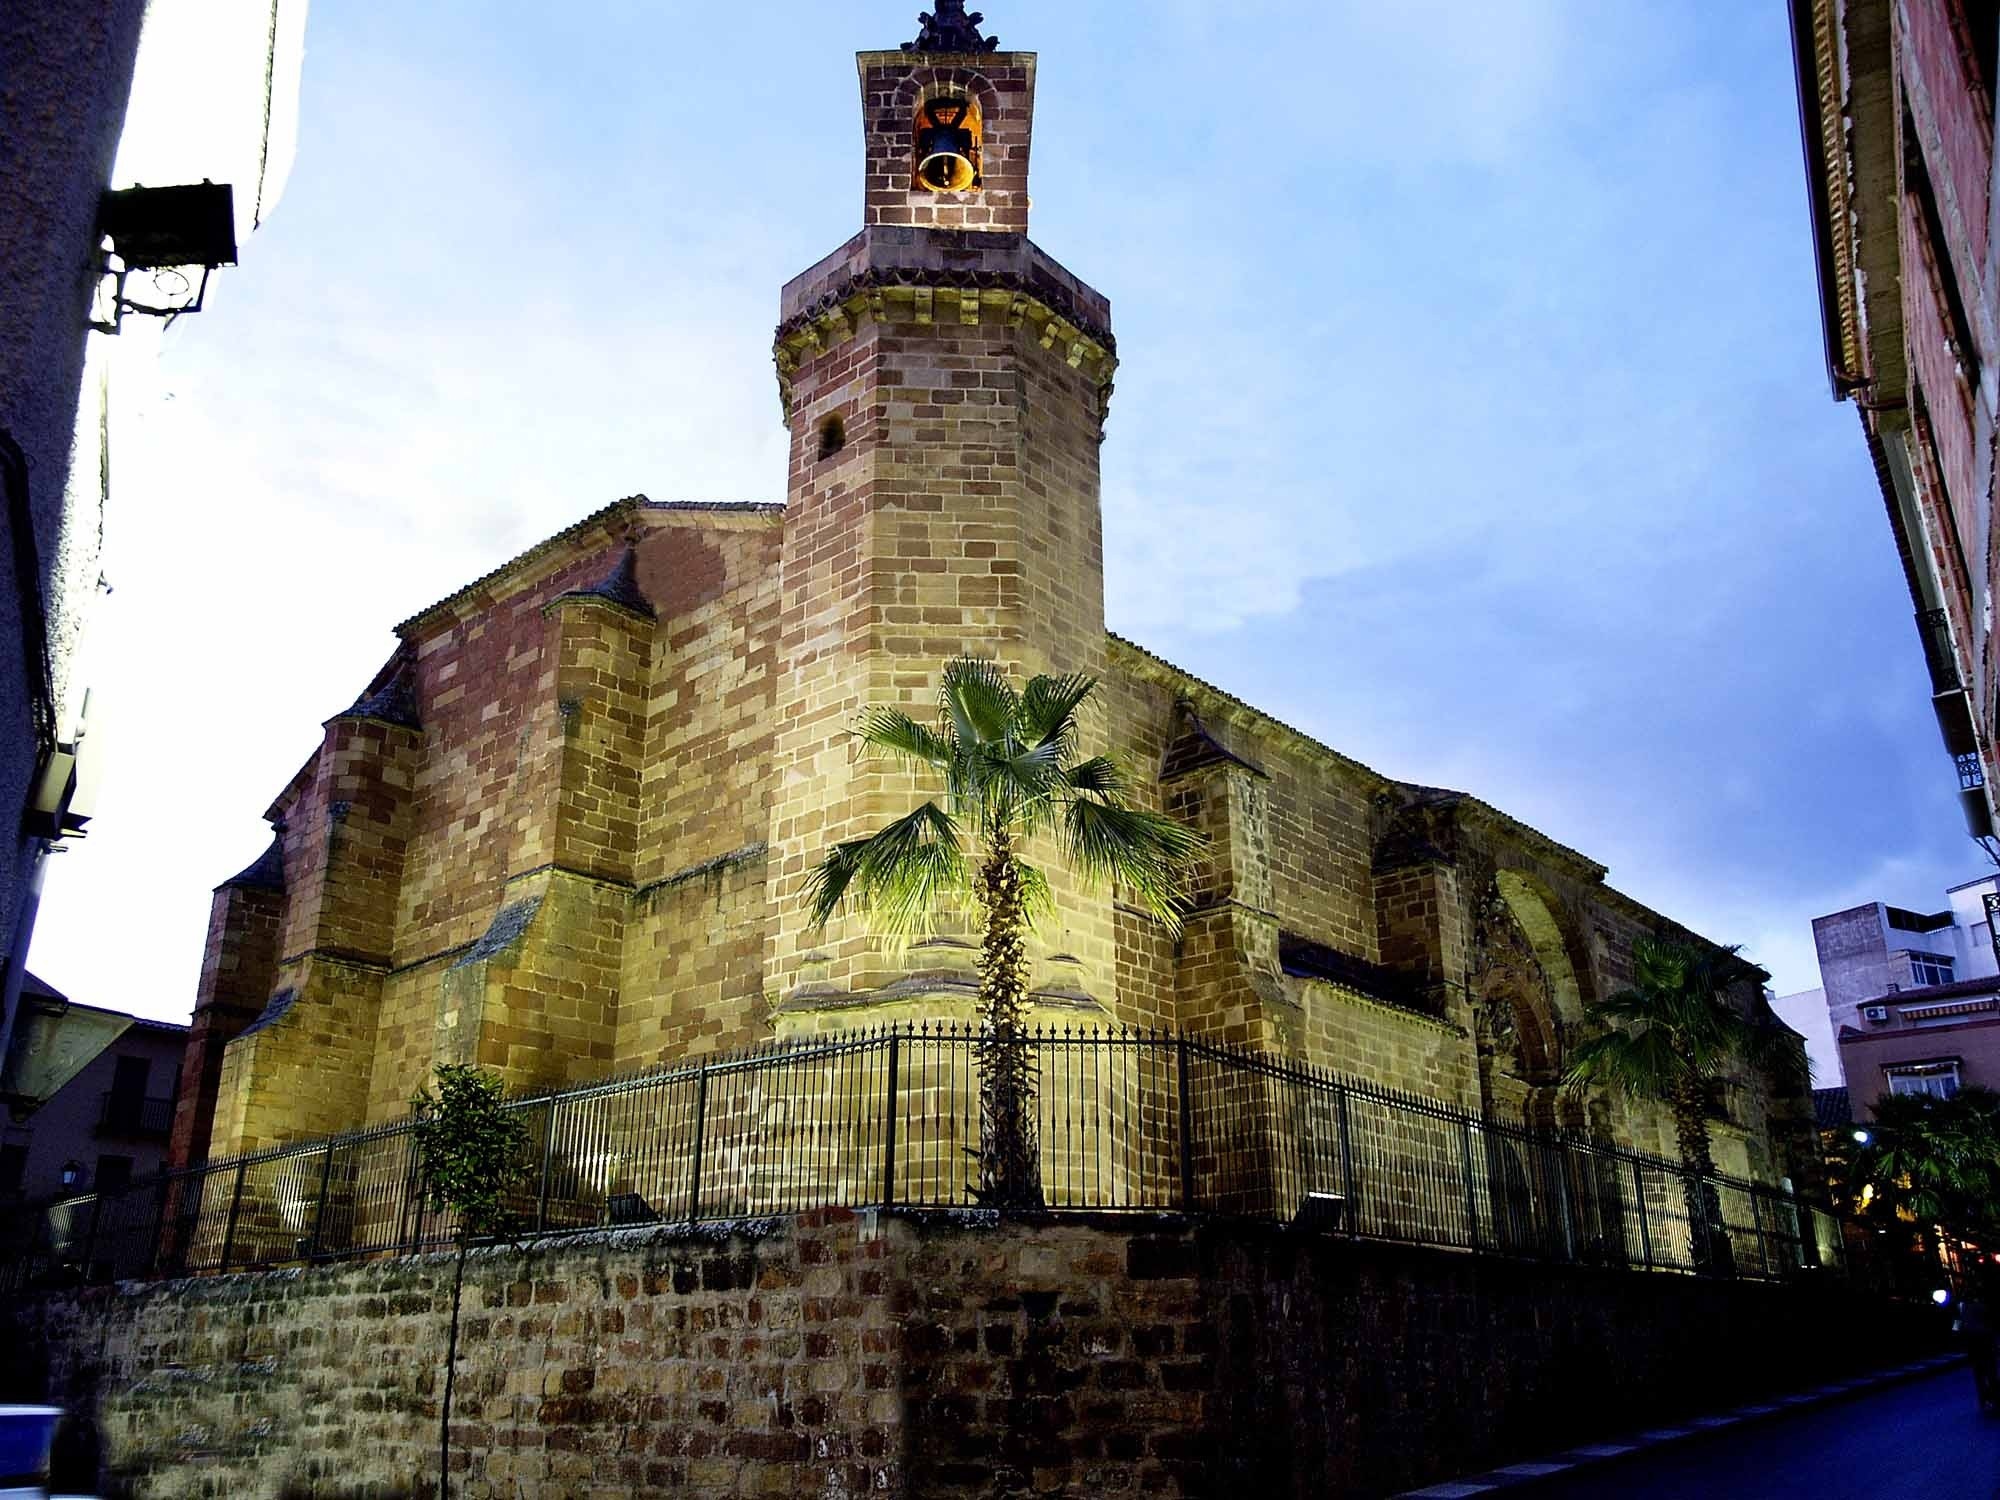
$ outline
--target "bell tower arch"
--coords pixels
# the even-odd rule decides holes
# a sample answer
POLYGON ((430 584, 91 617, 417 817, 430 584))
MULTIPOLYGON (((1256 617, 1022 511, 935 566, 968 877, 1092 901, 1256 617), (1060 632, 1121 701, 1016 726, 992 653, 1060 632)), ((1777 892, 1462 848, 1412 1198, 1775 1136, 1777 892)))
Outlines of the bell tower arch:
MULTIPOLYGON (((770 835, 774 936, 770 983, 780 1016, 837 1010, 849 1020, 883 1018, 879 1007, 924 1002, 935 1015, 970 1006, 969 960, 924 944, 903 955, 884 952, 855 919, 839 919, 822 935, 807 927, 804 879, 829 846, 909 810, 917 790, 906 774, 854 759, 849 733, 864 706, 894 703, 929 712, 943 662, 961 654, 996 659, 1013 672, 1102 671, 1105 657, 1098 453, 1116 359, 1108 302, 1027 239, 1036 55, 1001 50, 959 0, 940 0, 911 44, 857 57, 865 135, 862 231, 784 288, 774 354, 791 447, 782 567, 776 773, 770 835)), ((1085 983, 1110 984, 1113 927, 1109 899, 1083 901, 1059 868, 1049 872, 1069 927, 1062 944, 1083 962, 1085 983)))

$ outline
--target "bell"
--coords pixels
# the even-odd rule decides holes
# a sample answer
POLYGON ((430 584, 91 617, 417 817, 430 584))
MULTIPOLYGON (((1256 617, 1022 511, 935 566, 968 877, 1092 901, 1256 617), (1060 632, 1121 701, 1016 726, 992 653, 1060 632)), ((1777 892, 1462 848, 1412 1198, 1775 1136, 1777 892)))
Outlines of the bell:
POLYGON ((940 99, 927 104, 917 138, 917 175, 919 182, 934 192, 962 192, 979 185, 979 172, 975 160, 977 145, 973 132, 964 125, 968 109, 964 100, 940 99))

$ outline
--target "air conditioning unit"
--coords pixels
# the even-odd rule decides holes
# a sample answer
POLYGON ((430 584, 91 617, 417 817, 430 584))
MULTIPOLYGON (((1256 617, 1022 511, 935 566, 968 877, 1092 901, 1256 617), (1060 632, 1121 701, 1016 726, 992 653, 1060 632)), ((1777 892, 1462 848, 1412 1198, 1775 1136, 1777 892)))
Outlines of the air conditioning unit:
POLYGON ((1861 1012, 1864 1019, 1872 1023, 1886 1023, 1889 1019, 1889 1008, 1885 1005, 1869 1005, 1863 1007, 1861 1012))

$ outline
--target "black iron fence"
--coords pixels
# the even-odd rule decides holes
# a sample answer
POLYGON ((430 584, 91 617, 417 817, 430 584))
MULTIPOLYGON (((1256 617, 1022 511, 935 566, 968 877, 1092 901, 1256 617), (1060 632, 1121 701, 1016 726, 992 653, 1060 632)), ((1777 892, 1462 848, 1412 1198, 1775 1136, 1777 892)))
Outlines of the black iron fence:
MULTIPOLYGON (((1050 1211, 1168 1211, 1294 1220, 1343 1235, 1567 1262, 1775 1278, 1841 1267, 1841 1239, 1832 1215, 1785 1192, 1722 1175, 1692 1182, 1677 1164, 1578 1135, 1535 1132, 1313 1068, 1175 1033, 1081 1029, 1032 1034, 1043 1195, 1050 1211)), ((509 1202, 516 1232, 527 1237, 658 1222, 696 1223, 789 1213, 822 1206, 975 1207, 979 1127, 977 1029, 941 1024, 844 1034, 697 1061, 509 1103, 526 1121, 528 1143, 509 1202)), ((0 1283, 194 1274, 426 1249, 454 1243, 454 1224, 425 1206, 408 1121, 134 1181, 124 1189, 33 1205, 0 1226, 0 1283)))

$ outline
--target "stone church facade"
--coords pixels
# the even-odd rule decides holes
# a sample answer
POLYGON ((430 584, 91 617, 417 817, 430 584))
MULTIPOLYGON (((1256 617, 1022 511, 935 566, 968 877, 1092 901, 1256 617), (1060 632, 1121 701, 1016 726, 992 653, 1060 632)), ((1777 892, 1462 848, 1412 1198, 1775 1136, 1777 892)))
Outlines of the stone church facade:
MULTIPOLYGON (((867 181, 862 231, 783 290, 774 354, 791 444, 784 505, 661 504, 636 496, 601 509, 403 622, 394 653, 269 806, 271 849, 216 891, 173 1145, 181 1162, 211 1158, 400 1118, 435 1062, 476 1061, 519 1090, 564 1086, 672 1060, 849 1027, 973 1016, 973 945, 951 923, 901 951, 877 943, 858 919, 810 928, 804 881, 828 846, 913 805, 914 782, 854 753, 850 730, 866 704, 930 705, 947 658, 980 654, 1017 672, 1085 671, 1101 679, 1091 746, 1120 756, 1148 798, 1209 835, 1184 933, 1174 938, 1116 891, 1090 891, 1052 867, 1061 927, 1038 935, 1034 1014, 1070 1024, 1182 1028, 1519 1121, 1592 1127, 1641 1148, 1672 1151, 1664 1114, 1556 1087, 1592 1002, 1625 984, 1634 937, 1675 925, 1607 886, 1604 867, 1467 794, 1407 784, 1356 762, 1105 629, 1098 458, 1117 360, 1108 301, 1027 239, 1035 55, 999 50, 951 3, 909 48, 859 55, 867 181)), ((1747 1075, 1733 1086, 1715 1136, 1721 1168, 1768 1181, 1808 1170, 1810 1105, 1747 1075)), ((1768 1016, 1746 964, 1740 1002, 1768 1016)))

